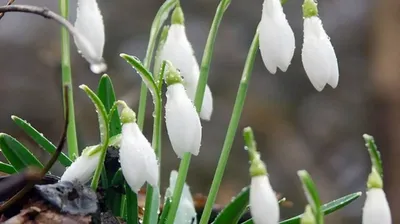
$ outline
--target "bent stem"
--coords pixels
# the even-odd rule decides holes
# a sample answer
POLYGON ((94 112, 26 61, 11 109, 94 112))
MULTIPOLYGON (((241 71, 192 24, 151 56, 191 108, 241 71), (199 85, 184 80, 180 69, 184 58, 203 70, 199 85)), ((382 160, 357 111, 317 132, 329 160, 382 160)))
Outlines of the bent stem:
MULTIPOLYGON (((70 58, 70 45, 69 34, 66 28, 62 26, 61 33, 61 48, 62 54, 61 58, 62 74, 62 86, 68 86, 68 88, 62 90, 64 96, 68 95, 68 98, 65 98, 64 103, 64 108, 69 108, 69 112, 64 114, 69 114, 69 122, 67 132, 68 155, 71 160, 75 160, 75 158, 79 155, 77 138, 76 129, 74 108, 73 93, 72 80, 70 58), (65 92, 68 91, 68 93, 65 92)), ((59 6, 62 16, 66 19, 68 19, 69 0, 59 0, 59 6)))
POLYGON ((257 30, 248 53, 243 72, 235 102, 230 122, 228 128, 222 151, 219 160, 213 180, 203 213, 199 224, 207 224, 211 214, 213 205, 215 202, 218 191, 221 183, 234 139, 237 129, 243 108, 248 89, 249 81, 250 80, 257 51, 258 51, 259 43, 258 28, 257 30))

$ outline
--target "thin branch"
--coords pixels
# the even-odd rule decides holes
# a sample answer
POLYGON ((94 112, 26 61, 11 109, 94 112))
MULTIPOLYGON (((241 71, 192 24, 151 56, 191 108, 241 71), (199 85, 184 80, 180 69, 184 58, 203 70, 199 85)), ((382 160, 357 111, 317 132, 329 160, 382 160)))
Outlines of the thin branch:
POLYGON ((54 12, 44 7, 40 7, 28 5, 8 5, 6 6, 0 6, 0 13, 13 12, 19 12, 33 14, 39 15, 47 19, 55 20, 55 21, 63 26, 68 30, 70 34, 81 39, 85 39, 74 27, 69 21, 65 19, 61 16, 54 12))
MULTIPOLYGON (((6 5, 8 6, 13 4, 15 1, 16 0, 9 0, 6 5)), ((4 13, 0 13, 0 20, 4 15, 6 13, 3 12, 4 13)))
MULTIPOLYGON (((31 179, 23 189, 22 189, 7 201, 0 206, 0 213, 2 213, 14 203, 22 198, 26 193, 30 191, 33 186, 40 180, 41 180, 50 169, 58 158, 59 154, 60 155, 63 148, 66 140, 66 136, 69 119, 69 111, 68 104, 66 104, 65 111, 65 120, 62 134, 56 150, 46 165, 40 173, 40 177, 32 178, 31 179)), ((64 97, 65 97, 66 100, 68 97, 68 91, 67 91, 69 87, 65 84, 64 89, 66 93, 64 97)), ((29 177, 33 175, 24 175, 25 177, 29 177)), ((25 173, 31 173, 29 171, 25 173)), ((29 178, 26 178, 24 180, 28 179, 29 181, 29 178)))

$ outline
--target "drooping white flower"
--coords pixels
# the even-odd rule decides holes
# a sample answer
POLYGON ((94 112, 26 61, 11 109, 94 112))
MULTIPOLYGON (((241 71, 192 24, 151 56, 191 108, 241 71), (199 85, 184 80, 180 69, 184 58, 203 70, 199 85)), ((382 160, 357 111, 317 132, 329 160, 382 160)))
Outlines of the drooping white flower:
POLYGON ((338 64, 335 52, 329 38, 324 29, 321 21, 316 14, 318 13, 316 3, 312 0, 305 0, 303 7, 304 21, 304 35, 302 53, 302 60, 305 71, 312 84, 317 91, 322 91, 327 83, 333 88, 337 87, 339 79, 339 73, 338 64))
POLYGON ((295 45, 295 41, 294 34, 289 24, 283 11, 283 8, 280 0, 264 0, 261 20, 259 26, 259 46, 263 61, 266 67, 270 73, 275 74, 277 69, 278 68, 284 72, 286 71, 291 62, 294 53, 295 45))
POLYGON ((275 224, 279 223, 279 206, 278 201, 274 192, 270 184, 269 179, 265 174, 261 176, 256 176, 252 177, 251 181, 250 196, 250 209, 253 220, 255 224, 275 224))
MULTIPOLYGON (((188 185, 185 182, 183 189, 181 197, 174 222, 174 224, 197 224, 197 216, 196 211, 194 206, 194 202, 188 185)), ((178 173, 177 171, 173 170, 170 175, 170 184, 166 191, 166 195, 165 193, 166 198, 168 198, 172 197, 175 187, 177 179, 178 173)))
POLYGON ((367 191, 366 199, 363 210, 362 223, 365 224, 390 224, 392 223, 390 210, 385 194, 383 190, 379 188, 372 188, 367 191))
POLYGON ((250 127, 246 127, 243 132, 244 138, 246 145, 246 149, 249 153, 250 167, 249 172, 251 177, 250 194, 249 202, 251 215, 255 224, 278 224, 280 215, 279 208, 279 204, 275 194, 272 188, 269 180, 266 166, 264 162, 260 159, 260 154, 257 150, 256 141, 255 141, 253 132, 250 127))
POLYGON ((97 74, 105 71, 107 67, 103 59, 103 50, 105 42, 105 36, 103 19, 99 8, 96 0, 79 0, 78 3, 77 14, 77 18, 75 22, 75 27, 80 35, 74 35, 75 44, 85 59, 91 64, 90 69, 91 67, 92 72, 97 74))
POLYGON ((167 132, 173 148, 178 157, 181 158, 185 152, 189 152, 194 155, 198 155, 201 143, 202 129, 199 116, 194 106, 188 96, 182 84, 182 80, 175 68, 170 65, 166 73, 167 93, 166 91, 167 101, 165 107, 165 117, 167 132))
POLYGON ((87 183, 92 177, 98 165, 100 158, 100 151, 99 151, 94 154, 89 153, 93 150, 96 150, 97 146, 92 146, 94 147, 89 147, 82 152, 81 156, 78 157, 66 170, 61 177, 61 181, 68 181, 72 182, 76 180, 83 184, 87 183))
MULTIPOLYGON (((160 63, 165 60, 169 60, 180 72, 184 79, 183 85, 188 93, 189 98, 194 102, 195 95, 200 73, 199 66, 192 47, 186 35, 183 14, 181 7, 176 7, 172 16, 172 23, 169 29, 166 39, 159 52, 157 61, 156 70, 160 67, 160 63)), ((213 106, 212 94, 207 84, 200 115, 200 117, 205 120, 210 120, 212 112, 213 106)))
POLYGON ((158 164, 154 150, 135 122, 134 123, 134 118, 125 122, 122 116, 130 116, 135 113, 129 108, 125 108, 121 114, 121 121, 124 123, 122 127, 122 137, 120 145, 120 152, 119 156, 122 172, 126 181, 132 190, 137 193, 146 181, 153 186, 157 186, 159 178, 159 171, 158 164))

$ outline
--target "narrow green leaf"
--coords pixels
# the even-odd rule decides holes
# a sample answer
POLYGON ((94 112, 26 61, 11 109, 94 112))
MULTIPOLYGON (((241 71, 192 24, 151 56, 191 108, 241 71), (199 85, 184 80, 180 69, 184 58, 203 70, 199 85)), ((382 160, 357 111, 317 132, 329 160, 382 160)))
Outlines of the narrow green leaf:
MULTIPOLYGON (((325 216, 334 212, 346 206, 361 196, 362 194, 361 192, 357 192, 345 196, 325 204, 320 208, 325 216)), ((302 214, 285 220, 280 222, 280 224, 300 224, 300 219, 301 221, 302 214)), ((243 224, 253 224, 252 218, 242 223, 243 224)))
POLYGON ((28 166, 35 166, 41 168, 43 168, 43 166, 37 158, 23 145, 17 140, 14 138, 4 133, 0 133, 0 148, 1 148, 4 155, 11 165, 13 165, 16 170, 19 171, 23 169, 28 166))
POLYGON ((13 174, 17 172, 17 170, 11 165, 6 163, 0 162, 0 172, 2 172, 8 174, 13 174))
POLYGON ((138 224, 138 199, 137 194, 130 189, 129 185, 125 183, 126 197, 126 208, 127 220, 127 224, 138 224))
MULTIPOLYGON (((46 151, 51 155, 56 151, 56 146, 46 138, 43 135, 43 134, 38 131, 26 121, 18 117, 13 115, 14 116, 11 116, 12 120, 33 140, 46 151)), ((70 166, 72 162, 64 153, 61 153, 58 159, 61 164, 66 167, 70 166)))
POLYGON ((165 224, 167 217, 170 207, 172 200, 171 202, 171 198, 167 198, 164 204, 162 212, 160 218, 159 224, 165 224))
POLYGON ((159 97, 157 93, 159 92, 156 84, 151 73, 146 69, 138 58, 125 54, 120 54, 120 56, 128 62, 138 73, 141 77, 143 81, 146 85, 147 87, 150 91, 153 97, 154 98, 159 97))
POLYGON ((379 151, 378 150, 374 140, 373 136, 366 134, 364 134, 363 137, 365 141, 366 145, 367 148, 370 155, 372 165, 373 165, 383 179, 383 172, 381 156, 379 151))
POLYGON ((97 95, 87 86, 85 85, 80 85, 79 87, 83 90, 84 90, 87 95, 91 100, 96 108, 96 110, 98 114, 99 125, 100 133, 100 138, 102 143, 104 143, 106 137, 106 133, 109 131, 107 129, 108 125, 106 124, 108 119, 106 110, 104 105, 97 95))
POLYGON ((242 189, 242 191, 234 198, 233 198, 231 202, 221 211, 213 222, 213 224, 239 223, 238 222, 242 215, 247 208, 249 201, 250 187, 246 187, 242 189))
POLYGON ((315 218, 317 222, 317 224, 321 224, 323 221, 323 214, 321 210, 321 202, 318 193, 317 189, 314 182, 309 174, 306 170, 300 170, 299 172, 298 170, 298 175, 302 183, 305 194, 307 198, 307 200, 311 207, 315 216, 315 218))
MULTIPOLYGON (((97 93, 98 96, 104 105, 106 111, 110 111, 113 105, 116 100, 114 89, 112 82, 109 76, 105 74, 106 75, 103 75, 99 82, 97 93)), ((110 125, 109 130, 110 128, 110 137, 114 136, 121 133, 121 124, 118 112, 116 109, 112 114, 109 114, 110 125)))

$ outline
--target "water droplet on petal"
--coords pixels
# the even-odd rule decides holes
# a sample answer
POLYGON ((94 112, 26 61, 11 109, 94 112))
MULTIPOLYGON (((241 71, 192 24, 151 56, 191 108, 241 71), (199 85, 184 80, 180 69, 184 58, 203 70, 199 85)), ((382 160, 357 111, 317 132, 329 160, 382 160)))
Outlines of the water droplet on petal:
POLYGON ((90 69, 93 73, 97 74, 104 73, 107 69, 107 65, 103 62, 99 62, 101 63, 92 64, 90 65, 90 69))

